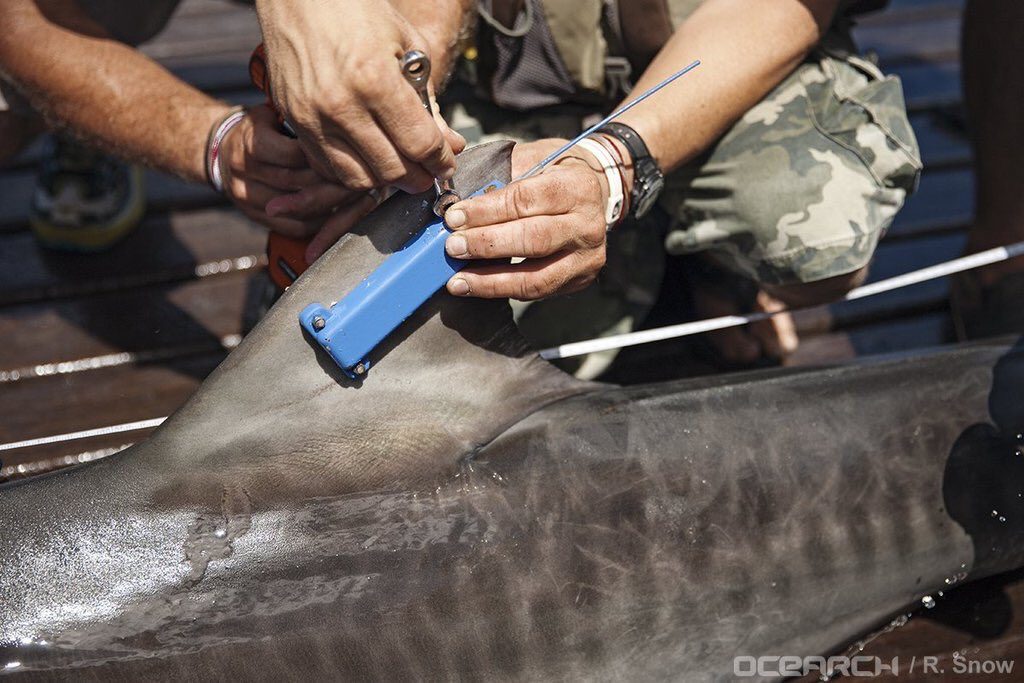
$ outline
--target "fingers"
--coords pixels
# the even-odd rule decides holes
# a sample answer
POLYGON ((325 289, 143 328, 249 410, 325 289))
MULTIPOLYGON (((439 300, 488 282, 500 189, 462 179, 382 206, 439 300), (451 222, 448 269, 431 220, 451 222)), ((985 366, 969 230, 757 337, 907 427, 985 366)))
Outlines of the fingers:
POLYGON ((788 313, 778 313, 785 309, 785 304, 762 291, 758 293, 756 309, 771 313, 777 313, 772 318, 751 324, 751 334, 760 344, 766 355, 777 360, 782 360, 797 350, 799 339, 792 315, 788 313))
POLYGON ((365 193, 356 193, 342 186, 321 181, 313 185, 305 187, 298 192, 280 195, 270 200, 265 207, 267 213, 269 217, 285 216, 302 220, 308 220, 330 214, 338 207, 348 204, 360 198, 365 193))
POLYGON ((448 227, 454 230, 463 230, 512 222, 531 217, 562 215, 574 210, 576 194, 593 188, 582 187, 590 180, 586 175, 551 172, 515 183, 502 188, 455 204, 447 212, 445 217, 448 227), (575 188, 569 187, 568 176, 575 178, 581 184, 575 188))
POLYGON ((522 300, 536 300, 558 293, 564 293, 579 290, 593 282, 604 263, 604 250, 594 250, 590 252, 563 252, 546 258, 529 260, 516 265, 496 264, 465 269, 451 278, 447 284, 447 290, 453 295, 486 298, 510 298, 522 300))
POLYGON ((323 179, 310 168, 300 169, 286 168, 248 159, 243 173, 247 179, 259 182, 283 192, 297 192, 311 186, 323 183, 323 179))
MULTIPOLYGON (((545 257, 575 245, 574 236, 582 232, 576 229, 569 217, 562 215, 533 217, 514 222, 458 231, 446 240, 446 251, 450 257, 461 259, 487 259, 520 257, 525 258, 545 257)), ((578 246, 592 247, 597 245, 586 244, 578 246)))
MULTIPOLYGON (((411 194, 423 192, 432 185, 434 176, 429 173, 421 166, 405 156, 398 142, 390 136, 391 132, 378 126, 372 121, 367 121, 360 125, 358 120, 348 122, 355 125, 348 130, 350 138, 359 150, 364 159, 374 159, 373 170, 377 187, 393 186, 411 194)), ((440 140, 441 134, 430 118, 425 116, 426 112, 421 110, 424 118, 436 137, 440 140)))
POLYGON ((376 199, 364 194, 361 198, 341 208, 327 220, 308 245, 305 255, 307 263, 311 264, 317 259, 362 218, 373 210, 377 205, 376 199))
POLYGON ((265 106, 257 106, 247 111, 253 125, 246 141, 246 149, 253 158, 264 163, 282 167, 300 169, 309 167, 306 156, 299 141, 280 132, 276 115, 265 106))
POLYGON ((285 218, 270 218, 263 212, 250 206, 239 205, 238 209, 249 219, 285 236, 296 238, 305 238, 315 233, 319 227, 319 223, 304 222, 285 218))
POLYGON ((324 138, 315 145, 317 155, 325 161, 329 169, 325 177, 334 178, 343 185, 355 191, 365 191, 378 187, 378 181, 371 167, 349 142, 347 132, 336 127, 332 122, 328 122, 324 138))
POLYGON ((449 127, 443 117, 438 113, 435 118, 442 130, 448 143, 456 155, 461 154, 465 149, 467 145, 467 140, 459 133, 449 127))
POLYGON ((450 179, 455 171, 455 153, 435 119, 433 111, 427 112, 415 88, 402 78, 402 85, 371 99, 370 110, 384 135, 393 145, 395 153, 417 167, 430 178, 436 177, 450 179))

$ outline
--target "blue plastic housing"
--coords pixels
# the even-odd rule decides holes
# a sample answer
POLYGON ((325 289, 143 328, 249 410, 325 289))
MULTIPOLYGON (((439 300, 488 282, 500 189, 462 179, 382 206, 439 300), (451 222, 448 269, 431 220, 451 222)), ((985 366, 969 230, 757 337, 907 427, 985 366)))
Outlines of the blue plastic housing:
MULTIPOLYGON (((450 258, 445 251, 445 241, 451 232, 439 218, 431 223, 393 254, 343 298, 329 308, 315 303, 308 306, 299 314, 299 321, 304 330, 313 337, 347 375, 359 379, 370 367, 370 353, 455 274, 467 265, 467 261, 450 258)), ((505 185, 495 181, 471 196, 476 196, 505 185)))

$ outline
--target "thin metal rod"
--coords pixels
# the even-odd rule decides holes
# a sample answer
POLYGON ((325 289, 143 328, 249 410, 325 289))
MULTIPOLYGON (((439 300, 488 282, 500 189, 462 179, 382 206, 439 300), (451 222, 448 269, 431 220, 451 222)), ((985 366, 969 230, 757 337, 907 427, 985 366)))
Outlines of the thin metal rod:
POLYGON ((152 419, 69 433, 3 444, 0 444, 0 451, 4 451, 76 440, 126 432, 154 428, 163 423, 167 418, 161 417, 152 419))
MULTIPOLYGON (((762 312, 746 315, 733 315, 622 334, 567 344, 542 350, 540 356, 549 360, 573 357, 671 339, 680 338, 706 332, 739 326, 768 319, 776 315, 814 308, 808 307, 803 309, 784 309, 773 313, 762 312)), ((852 301, 1011 259, 1024 254, 1024 242, 1018 242, 1007 246, 991 249, 862 286, 851 291, 839 301, 852 301)))
POLYGON ((701 60, 697 60, 646 91, 637 98, 613 112, 606 117, 583 132, 575 138, 557 150, 519 177, 515 178, 512 182, 517 182, 532 177, 541 171, 548 165, 575 146, 582 140, 595 132, 603 126, 627 112, 672 83, 696 68, 701 64, 701 60))
MULTIPOLYGON (((728 316, 568 344, 543 350, 539 354, 546 359, 557 359, 616 349, 731 327, 768 319, 781 313, 796 311, 785 310, 772 313, 764 312, 740 316, 728 316)), ((839 301, 848 301, 867 297, 1011 259, 1024 254, 1024 242, 1018 242, 1007 246, 995 248, 942 263, 883 280, 854 289, 839 301)), ((167 417, 160 418, 4 444, 0 444, 1 451, 83 439, 98 436, 158 427, 167 417)))

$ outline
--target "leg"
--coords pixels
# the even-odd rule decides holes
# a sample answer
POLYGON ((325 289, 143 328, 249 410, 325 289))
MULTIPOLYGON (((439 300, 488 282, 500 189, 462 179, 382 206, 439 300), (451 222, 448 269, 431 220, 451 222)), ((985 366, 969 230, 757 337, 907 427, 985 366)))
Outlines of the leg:
MULTIPOLYGON (((662 203, 676 218, 666 243, 670 253, 707 252, 720 264, 763 285, 760 297, 745 302, 746 309, 809 305, 833 300, 860 282, 877 243, 917 181, 921 165, 897 80, 885 79, 873 65, 852 57, 845 60, 821 56, 807 61, 739 121, 702 160, 670 178, 662 203)), ((780 326, 718 332, 717 343, 727 361, 754 361, 762 352, 776 356, 792 347, 796 337, 783 319, 780 326)), ((695 303, 708 317, 742 312, 736 301, 720 295, 701 298, 695 293, 695 303)))
MULTIPOLYGON (((1024 196, 1018 183, 1020 158, 1024 150, 1024 129, 1018 120, 1024 100, 1024 67, 1021 63, 1024 52, 1013 39, 1014 29, 1024 26, 1024 4, 1010 0, 970 0, 965 11, 962 52, 965 99, 970 120, 975 157, 976 185, 976 216, 968 235, 967 252, 973 252, 1024 240, 1024 196)), ((1024 291, 1024 257, 955 276, 952 283, 951 307, 957 337, 964 340, 1024 331, 1024 311, 1020 304, 1024 291)))
MULTIPOLYGON (((965 99, 970 120, 974 147, 977 185, 976 196, 977 205, 975 221, 969 235, 969 251, 976 251, 1024 240, 1024 195, 1020 184, 1021 162, 1024 157, 1024 127, 1021 123, 1021 113, 1024 109, 1024 48, 1019 39, 1019 29, 1024 28, 1024 4, 1016 0, 970 0, 966 8, 963 37, 963 64, 965 99)), ((994 265, 978 274, 983 286, 993 285, 1002 275, 1024 270, 1024 257, 1014 261, 994 265)))

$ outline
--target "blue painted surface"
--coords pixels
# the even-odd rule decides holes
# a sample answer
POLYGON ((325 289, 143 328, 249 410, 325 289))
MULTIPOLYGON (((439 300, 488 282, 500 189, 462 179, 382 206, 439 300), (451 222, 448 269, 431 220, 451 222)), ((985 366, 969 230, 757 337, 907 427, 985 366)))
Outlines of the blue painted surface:
MULTIPOLYGON (((300 313, 299 320, 304 330, 313 337, 347 375, 356 380, 370 368, 370 353, 392 332, 469 262, 448 257, 445 251, 445 241, 451 232, 440 219, 431 223, 393 254, 343 298, 330 308, 318 303, 310 304, 300 313), (323 327, 317 331, 314 325, 318 318, 323 318, 323 327), (358 365, 363 365, 361 374, 355 371, 358 365)), ((504 184, 494 181, 471 196, 477 196, 491 189, 501 188, 504 184)))

